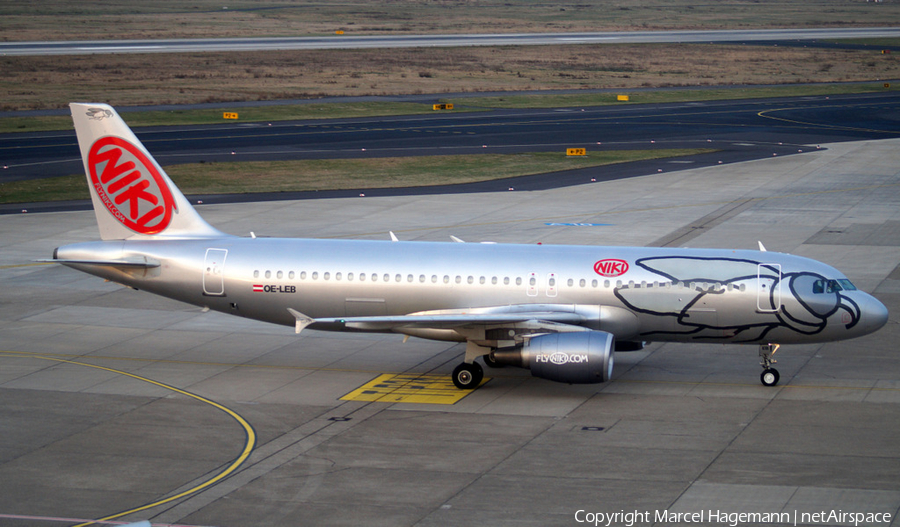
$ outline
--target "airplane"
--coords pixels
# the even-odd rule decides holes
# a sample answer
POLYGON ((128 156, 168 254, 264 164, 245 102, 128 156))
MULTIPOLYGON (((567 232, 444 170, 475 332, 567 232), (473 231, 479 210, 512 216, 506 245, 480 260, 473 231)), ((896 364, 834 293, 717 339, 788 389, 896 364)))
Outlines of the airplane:
POLYGON ((387 241, 240 237, 222 233, 204 221, 112 107, 104 104, 70 104, 101 240, 60 246, 48 260, 134 288, 220 312, 303 329, 396 333, 411 337, 466 343, 464 358, 451 375, 459 389, 477 388, 485 374, 477 359, 491 367, 514 366, 529 369, 534 377, 565 383, 601 383, 612 378, 615 352, 639 350, 648 342, 735 343, 758 345, 762 385, 775 386, 780 378, 773 356, 781 344, 821 343, 864 336, 884 326, 889 314, 882 302, 855 287, 847 277, 832 267, 812 259, 765 250, 761 242, 758 250, 581 246, 439 242, 413 242, 387 241))

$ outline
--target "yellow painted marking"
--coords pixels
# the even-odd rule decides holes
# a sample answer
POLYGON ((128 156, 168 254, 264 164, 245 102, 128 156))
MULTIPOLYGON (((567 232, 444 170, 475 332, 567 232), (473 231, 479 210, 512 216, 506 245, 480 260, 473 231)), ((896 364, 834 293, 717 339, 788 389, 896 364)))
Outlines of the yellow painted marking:
MULTIPOLYGON (((835 130, 860 131, 866 132, 890 134, 895 133, 894 131, 852 127, 824 124, 778 117, 769 114, 774 112, 789 111, 796 108, 782 108, 778 109, 774 109, 761 111, 756 114, 760 117, 804 126, 816 128, 835 130)), ((802 109, 809 109, 810 107, 802 109)))
POLYGON ((215 484, 234 472, 245 462, 252 452, 256 443, 256 433, 252 426, 242 417, 231 409, 213 401, 170 385, 131 373, 91 364, 59 358, 25 353, 1 352, 5 355, 25 357, 59 362, 87 367, 119 374, 169 390, 202 402, 226 413, 242 426, 246 434, 246 439, 244 447, 240 455, 221 472, 202 483, 173 496, 138 507, 101 518, 95 521, 80 524, 74 527, 84 527, 101 522, 105 522, 162 505, 188 496, 215 484))
MULTIPOLYGON (((469 394, 472 390, 461 390, 456 387, 447 375, 427 374, 383 374, 366 384, 342 397, 340 400, 372 402, 398 403, 445 404, 454 404, 469 394)), ((490 379, 484 378, 482 385, 490 379)))

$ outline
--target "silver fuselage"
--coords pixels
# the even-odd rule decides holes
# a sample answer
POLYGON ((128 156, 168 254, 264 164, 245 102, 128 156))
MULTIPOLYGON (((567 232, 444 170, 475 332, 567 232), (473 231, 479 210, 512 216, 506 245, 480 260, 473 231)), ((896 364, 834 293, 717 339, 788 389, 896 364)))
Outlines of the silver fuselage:
MULTIPOLYGON (((719 249, 693 249, 296 239, 225 237, 216 238, 89 242, 60 247, 54 257, 63 260, 127 260, 159 263, 145 268, 71 263, 66 265, 136 288, 218 311, 279 324, 295 325, 292 309, 314 318, 373 317, 441 311, 480 312, 511 306, 534 306, 543 311, 571 311, 584 315, 583 326, 611 332, 620 340, 697 342, 784 343, 821 342, 855 337, 868 333, 884 323, 886 308, 870 295, 848 287, 838 291, 814 292, 823 282, 847 279, 833 267, 810 259, 781 253, 719 249)), ((466 340, 454 330, 406 331, 394 327, 390 331, 446 340, 466 340)), ((350 329, 339 320, 310 326, 315 329, 338 330, 350 329)))

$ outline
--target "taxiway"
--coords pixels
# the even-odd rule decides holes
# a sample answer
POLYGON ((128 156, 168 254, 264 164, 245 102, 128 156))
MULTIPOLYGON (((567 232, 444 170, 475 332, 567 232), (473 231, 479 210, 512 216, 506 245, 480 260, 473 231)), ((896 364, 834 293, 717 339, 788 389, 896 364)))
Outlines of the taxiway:
POLYGON ((809 256, 835 266, 891 309, 889 324, 876 334, 854 341, 781 348, 777 356, 782 383, 772 389, 759 385, 756 347, 665 344, 618 355, 613 382, 573 387, 536 379, 516 369, 489 370, 489 382, 450 405, 404 398, 425 388, 434 396, 461 356, 462 346, 383 335, 293 333, 291 329, 209 313, 56 266, 32 264, 59 244, 97 239, 93 211, 0 215, 0 522, 4 525, 74 525, 93 519, 187 525, 576 525, 576 511, 775 512, 838 510, 897 514, 900 504, 900 359, 895 345, 900 336, 900 139, 832 143, 819 150, 734 164, 688 169, 660 161, 662 173, 541 190, 346 198, 204 205, 197 208, 212 225, 232 234, 387 239, 389 229, 405 240, 449 240, 610 245, 667 245, 754 248, 761 239, 769 249, 809 256), (377 379, 366 395, 359 388, 377 379))

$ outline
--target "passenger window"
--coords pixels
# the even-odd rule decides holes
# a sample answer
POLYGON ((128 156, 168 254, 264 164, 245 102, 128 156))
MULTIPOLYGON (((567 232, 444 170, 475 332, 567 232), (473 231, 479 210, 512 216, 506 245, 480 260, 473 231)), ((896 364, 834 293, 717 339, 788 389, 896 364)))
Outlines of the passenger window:
POLYGON ((395 277, 395 281, 397 282, 401 282, 401 276, 400 274, 396 274, 395 277))
POLYGON ((509 277, 504 277, 503 283, 505 284, 503 285, 509 285, 510 281, 509 277))
POLYGON ((300 275, 301 280, 305 280, 307 276, 307 275, 306 271, 302 271, 300 275))
POLYGON ((446 284, 449 284, 450 281, 450 277, 447 275, 446 274, 443 278, 443 282, 446 284))
POLYGON ((455 282, 458 284, 462 283, 461 282, 461 278, 463 278, 459 275, 458 274, 455 278, 455 282))
POLYGON ((312 274, 312 278, 313 280, 317 280, 318 278, 318 272, 313 272, 312 274))
POLYGON ((295 277, 295 273, 294 271, 290 271, 288 277, 289 279, 293 280, 295 277))
MULTIPOLYGON (((574 280, 570 278, 569 280, 568 278, 567 284, 569 287, 573 287, 574 285, 574 280)), ((555 285, 555 280, 551 278, 549 282, 549 284, 551 287, 555 285)))
POLYGON ((585 279, 581 279, 579 282, 579 286, 581 287, 585 287, 586 285, 586 281, 585 279))
POLYGON ((598 286, 598 280, 595 279, 594 281, 593 279, 591 284, 593 288, 597 288, 598 286))
POLYGON ((259 270, 254 270, 253 275, 254 278, 258 278, 260 273, 259 274, 259 270))
POLYGON ((271 271, 267 270, 265 273, 265 278, 271 278, 271 271))
POLYGON ((323 275, 323 279, 325 280, 329 280, 330 278, 330 274, 329 272, 325 272, 323 275))
POLYGON ((472 276, 468 276, 467 281, 468 284, 473 284, 474 282, 474 277, 472 276))
POLYGON ((415 277, 411 274, 410 273, 407 277, 407 281, 410 283, 413 282, 414 278, 415 277))
POLYGON ((335 279, 337 280, 341 280, 342 278, 342 273, 339 272, 335 274, 335 279))
POLYGON ((522 285, 522 279, 521 277, 517 277, 516 280, 516 285, 518 286, 522 285))
POLYGON ((479 280, 479 283, 483 285, 485 282, 486 281, 484 276, 481 276, 479 280))
POLYGON ((283 272, 279 270, 278 272, 277 270, 276 277, 278 279, 282 279, 283 277, 283 272))
POLYGON ((492 277, 491 281, 492 285, 496 285, 498 282, 498 281, 497 277, 492 277))

